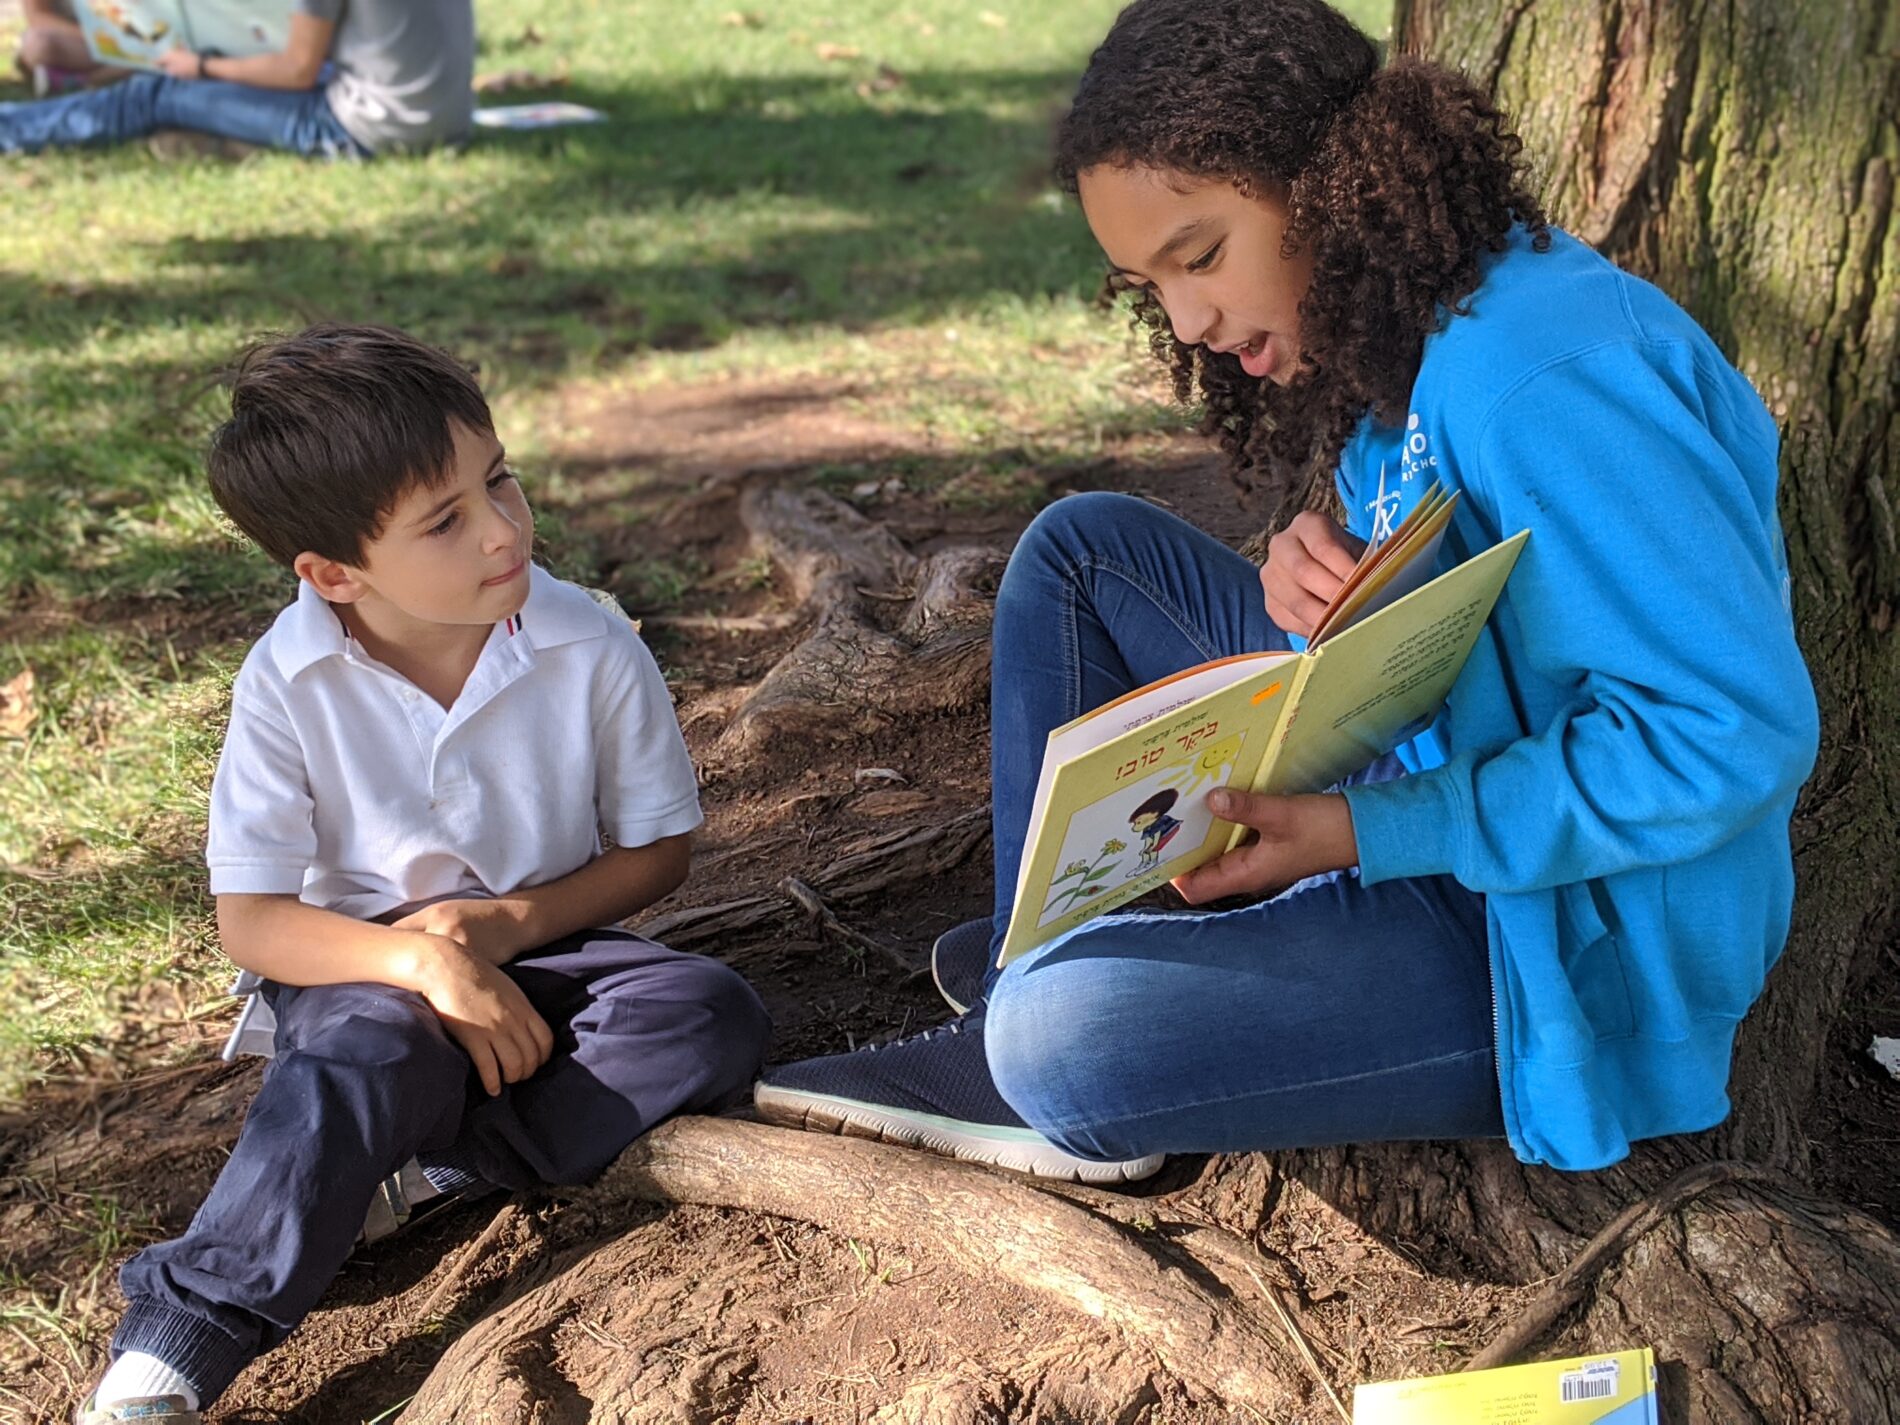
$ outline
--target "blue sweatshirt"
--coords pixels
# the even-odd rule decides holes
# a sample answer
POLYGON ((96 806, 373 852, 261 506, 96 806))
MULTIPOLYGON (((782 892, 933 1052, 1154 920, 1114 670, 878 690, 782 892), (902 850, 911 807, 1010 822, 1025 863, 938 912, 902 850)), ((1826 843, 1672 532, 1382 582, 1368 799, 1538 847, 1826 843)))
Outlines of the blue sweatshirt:
POLYGON ((1557 230, 1541 255, 1521 228, 1487 267, 1467 311, 1427 339, 1404 430, 1364 422, 1342 454, 1338 482, 1351 530, 1363 537, 1402 519, 1433 479, 1464 494, 1440 557, 1445 568, 1524 528, 1533 533, 1439 721, 1400 752, 1412 776, 1347 789, 1365 882, 1446 873, 1486 898, 1503 1110, 1508 1138, 1520 1159, 1568 1169, 1600 1168, 1625 1156, 1633 1139, 1705 1129, 1725 1118, 1732 1037, 1786 941, 1794 888, 1788 829, 1795 795, 1817 755, 1818 711, 1792 628, 1789 579, 1776 511, 1777 431, 1758 397, 1693 320, 1661 293, 1557 230))

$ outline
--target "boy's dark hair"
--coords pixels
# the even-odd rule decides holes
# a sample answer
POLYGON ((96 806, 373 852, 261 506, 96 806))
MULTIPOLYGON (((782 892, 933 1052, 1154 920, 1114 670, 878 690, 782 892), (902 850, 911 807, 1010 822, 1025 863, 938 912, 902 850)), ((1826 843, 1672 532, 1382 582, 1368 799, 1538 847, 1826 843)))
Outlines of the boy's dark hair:
POLYGON ((1178 791, 1174 789, 1163 789, 1147 799, 1130 814, 1130 820, 1143 815, 1164 816, 1172 807, 1178 799, 1178 791))
POLYGON ((453 471, 453 421, 485 434, 494 431, 490 410, 471 369, 447 354, 391 327, 323 323, 291 335, 268 338, 247 349, 237 362, 229 420, 213 434, 207 463, 212 494, 225 513, 273 559, 288 568, 303 551, 356 566, 398 499, 412 487, 442 485, 453 471))
POLYGON ((1139 292, 1133 310, 1157 357, 1170 367, 1177 400, 1204 402, 1203 433, 1216 437, 1240 485, 1305 486, 1309 505, 1330 495, 1332 470, 1351 431, 1369 410, 1386 424, 1402 423, 1427 336, 1477 288, 1481 253, 1502 248, 1513 224, 1524 223, 1541 252, 1549 243, 1542 208, 1530 188, 1517 136, 1485 94, 1462 76, 1424 62, 1401 58, 1382 68, 1377 46, 1322 0, 1137 0, 1121 13, 1089 65, 1056 139, 1056 175, 1073 194, 1080 171, 1101 164, 1147 167, 1236 183, 1245 191, 1273 190, 1289 207, 1288 245, 1313 254, 1313 282, 1300 310, 1303 371, 1287 388, 1246 375, 1235 355, 1211 353, 1177 342, 1154 292, 1139 292))

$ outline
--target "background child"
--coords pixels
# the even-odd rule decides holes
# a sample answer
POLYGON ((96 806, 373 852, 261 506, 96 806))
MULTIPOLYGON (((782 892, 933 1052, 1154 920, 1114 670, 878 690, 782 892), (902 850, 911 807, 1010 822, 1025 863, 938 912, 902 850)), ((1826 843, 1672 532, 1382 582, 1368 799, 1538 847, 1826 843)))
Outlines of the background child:
POLYGON ((665 1116, 722 1105, 752 1079, 769 1029, 754 992, 727 966, 606 929, 674 890, 685 877, 699 812, 695 779, 660 672, 628 620, 531 564, 531 513, 473 376, 450 357, 391 329, 321 325, 247 353, 209 459, 213 494, 232 520, 301 580, 297 597, 252 649, 235 681, 230 724, 213 788, 207 858, 225 952, 262 977, 277 1020, 277 1047, 228 1164, 183 1237, 141 1251, 120 1273, 129 1308, 113 1340, 114 1362, 80 1421, 194 1420, 251 1359, 280 1342, 314 1305, 346 1259, 377 1184, 414 1156, 438 1191, 583 1183, 665 1116))
MULTIPOLYGON (((1320 0, 1136 0, 1095 53, 1058 138, 1057 164, 1184 399, 1194 396, 1235 471, 1335 490, 1349 524, 1309 511, 1273 539, 1264 570, 1151 504, 1099 493, 1058 501, 1022 537, 999 589, 993 646, 992 758, 996 900, 988 956, 1004 936, 1046 733, 1089 709, 1182 668, 1304 637, 1368 541, 1395 527, 1433 482, 1463 494, 1440 554, 1446 568, 1526 528, 1532 536, 1439 721, 1336 793, 1266 798, 1223 788, 1207 805, 1257 838, 1176 882, 1189 902, 1293 890, 1226 913, 1104 916, 1014 961, 950 1032, 774 1070, 757 1094, 761 1112, 1046 1172, 1136 1176, 1173 1151, 1238 1151, 1379 1140, 1505 1136, 1522 1160, 1579 1170, 1612 1164, 1639 1138, 1704 1130, 1723 1119, 1732 1039, 1787 937, 1794 886, 1788 820, 1817 748, 1817 712, 1793 630, 1776 502, 1777 430, 1755 392, 1679 306, 1546 223, 1501 113, 1461 75, 1407 59, 1381 67, 1376 46, 1320 0)), ((942 986, 985 979, 938 957, 942 986)))
POLYGON ((398 150, 416 150, 464 138, 471 123, 475 25, 471 0, 299 0, 290 17, 285 49, 252 55, 201 54, 177 45, 159 58, 163 73, 140 72, 102 89, 36 101, 0 104, 0 153, 32 153, 51 147, 112 144, 171 128, 316 157, 351 158, 398 150))

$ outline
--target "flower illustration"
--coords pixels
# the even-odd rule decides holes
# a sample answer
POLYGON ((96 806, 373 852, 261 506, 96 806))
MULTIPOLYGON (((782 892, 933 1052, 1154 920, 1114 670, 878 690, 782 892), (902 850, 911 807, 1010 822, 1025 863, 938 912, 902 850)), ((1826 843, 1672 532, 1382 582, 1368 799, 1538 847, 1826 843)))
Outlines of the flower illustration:
POLYGON ((1126 844, 1118 839, 1110 839, 1104 845, 1103 850, 1104 854, 1113 855, 1126 849, 1126 844))

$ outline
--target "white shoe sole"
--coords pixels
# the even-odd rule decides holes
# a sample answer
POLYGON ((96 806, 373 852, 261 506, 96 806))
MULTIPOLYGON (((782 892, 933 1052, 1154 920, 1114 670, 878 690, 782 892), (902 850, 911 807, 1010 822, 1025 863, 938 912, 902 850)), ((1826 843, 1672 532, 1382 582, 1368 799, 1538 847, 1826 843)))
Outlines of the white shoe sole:
POLYGON ((982 1163, 1033 1176, 1094 1184, 1117 1184, 1138 1181, 1153 1175, 1165 1163, 1165 1155, 1155 1154, 1131 1160, 1105 1162, 1080 1158, 1064 1151, 1032 1129, 985 1125, 976 1133, 972 1125, 956 1120, 804 1091, 785 1089, 761 1083, 754 1091, 755 1108, 765 1120, 785 1126, 885 1142, 899 1146, 918 1148, 951 1158, 982 1163))

